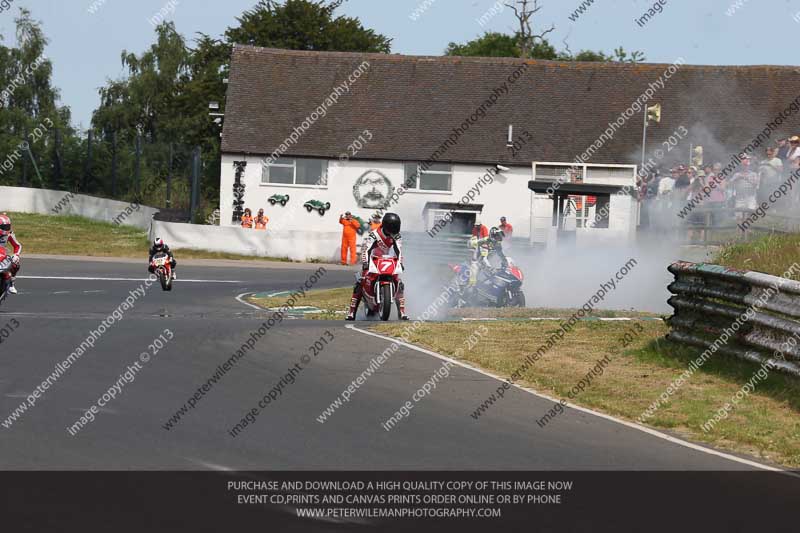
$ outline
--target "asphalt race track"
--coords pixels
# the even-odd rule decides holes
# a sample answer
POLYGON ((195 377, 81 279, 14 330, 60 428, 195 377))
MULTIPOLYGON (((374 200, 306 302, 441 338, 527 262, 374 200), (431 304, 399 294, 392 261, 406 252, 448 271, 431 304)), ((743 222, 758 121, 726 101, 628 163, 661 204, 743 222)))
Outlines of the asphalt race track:
MULTIPOLYGON (((247 306, 235 299, 243 293, 289 290, 300 286, 319 266, 270 264, 254 267, 227 263, 222 266, 181 264, 174 292, 166 293, 155 285, 25 413, 8 428, 0 427, 0 470, 208 470, 381 470, 407 469, 556 470, 747 470, 754 466, 693 449, 591 414, 570 409, 543 429, 534 423, 552 404, 542 398, 514 389, 477 422, 469 415, 499 384, 492 378, 459 366, 391 432, 380 426, 443 364, 440 359, 402 346, 324 425, 315 419, 390 343, 345 327, 345 322, 286 320, 274 327, 169 431, 162 426, 200 388, 270 314, 247 306), (67 430, 167 328, 175 335, 95 418, 72 437, 67 430), (228 433, 328 330, 333 339, 252 423, 234 438, 228 433)), ((0 346, 0 418, 2 422, 128 295, 147 275, 141 262, 26 259, 18 287, 22 293, 0 306, 0 328, 14 318, 20 325, 0 346)), ((353 272, 332 266, 316 286, 320 288, 350 285, 353 272)))

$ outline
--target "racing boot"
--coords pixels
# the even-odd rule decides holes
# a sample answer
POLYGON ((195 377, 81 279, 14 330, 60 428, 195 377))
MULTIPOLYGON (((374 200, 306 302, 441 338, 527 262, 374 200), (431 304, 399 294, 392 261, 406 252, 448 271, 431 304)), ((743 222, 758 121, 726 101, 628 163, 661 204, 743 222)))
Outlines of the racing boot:
POLYGON ((9 282, 9 286, 7 292, 10 294, 14 294, 14 295, 18 294, 18 292, 14 285, 15 278, 8 273, 4 273, 2 278, 9 282))
POLYGON ((354 321, 356 313, 362 297, 362 291, 361 282, 357 281, 354 287, 353 295, 352 295, 348 314, 345 320, 348 321, 354 321))
POLYGON ((401 282, 399 286, 399 290, 396 296, 396 303, 400 320, 409 320, 409 316, 406 314, 404 292, 404 284, 401 282))

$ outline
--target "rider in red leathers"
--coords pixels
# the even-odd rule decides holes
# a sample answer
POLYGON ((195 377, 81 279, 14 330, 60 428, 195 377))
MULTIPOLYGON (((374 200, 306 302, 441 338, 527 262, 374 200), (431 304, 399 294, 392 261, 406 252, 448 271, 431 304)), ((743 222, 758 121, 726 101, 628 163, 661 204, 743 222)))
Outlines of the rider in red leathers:
POLYGON ((11 244, 13 251, 12 260, 13 262, 10 271, 3 274, 5 279, 11 279, 12 284, 8 291, 11 294, 18 294, 17 289, 13 286, 14 277, 20 269, 20 258, 22 247, 13 232, 11 219, 5 212, 0 215, 0 248, 5 249, 7 244, 11 244))
MULTIPOLYGON (((350 321, 355 320, 355 315, 363 295, 362 281, 366 276, 372 257, 397 257, 401 267, 405 270, 402 255, 402 240, 400 235, 401 221, 399 216, 394 213, 386 213, 382 220, 381 226, 369 233, 364 239, 361 252, 362 272, 354 287, 349 310, 346 320, 350 321)), ((397 307, 401 320, 410 320, 405 309, 404 286, 403 282, 399 281, 396 297, 397 307)))

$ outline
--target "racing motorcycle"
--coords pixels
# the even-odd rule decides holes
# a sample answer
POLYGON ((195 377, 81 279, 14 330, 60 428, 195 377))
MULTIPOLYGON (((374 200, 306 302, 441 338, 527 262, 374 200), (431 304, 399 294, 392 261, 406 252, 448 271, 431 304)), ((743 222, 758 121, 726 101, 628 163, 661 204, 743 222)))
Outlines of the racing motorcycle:
POLYGON ((7 253, 4 247, 0 246, 0 305, 4 301, 8 294, 8 290, 11 286, 11 282, 4 279, 4 274, 10 271, 13 264, 13 259, 7 255, 7 253))
POLYGON ((520 268, 516 266, 511 258, 507 258, 507 266, 478 273, 477 281, 474 287, 469 286, 469 276, 470 264, 464 263, 450 266, 457 277, 458 292, 451 299, 451 304, 455 307, 526 307, 526 302, 522 287, 524 276, 520 268))
POLYGON ((392 307, 396 301, 395 295, 399 285, 399 276, 402 272, 402 266, 396 257, 379 257, 373 257, 367 272, 361 281, 362 285, 364 306, 367 317, 371 317, 379 314, 381 320, 386 321, 390 318, 392 307))
POLYGON ((157 252, 152 259, 151 264, 164 292, 165 291, 171 291, 172 289, 173 276, 171 262, 169 255, 163 252, 157 252))

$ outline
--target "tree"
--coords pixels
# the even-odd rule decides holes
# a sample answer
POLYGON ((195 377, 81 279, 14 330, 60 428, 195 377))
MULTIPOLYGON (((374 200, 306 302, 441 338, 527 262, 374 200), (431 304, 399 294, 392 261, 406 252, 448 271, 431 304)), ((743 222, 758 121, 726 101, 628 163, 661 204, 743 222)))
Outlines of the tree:
MULTIPOLYGON (((464 44, 450 43, 445 51, 445 55, 454 56, 512 57, 521 57, 518 37, 494 32, 488 32, 482 36, 464 44)), ((553 60, 559 58, 558 51, 546 40, 535 44, 529 53, 530 58, 553 60)))
POLYGON ((280 4, 274 0, 260 0, 257 6, 237 18, 239 26, 227 30, 225 34, 228 43, 248 44, 256 46, 302 50, 371 52, 390 53, 391 39, 363 27, 359 19, 342 16, 335 17, 334 12, 341 2, 327 4, 323 1, 297 0, 286 0, 284 4, 280 4))
POLYGON ((622 47, 615 49, 613 54, 607 54, 601 51, 583 50, 573 55, 565 39, 564 43, 565 51, 558 51, 545 37, 556 29, 553 25, 539 33, 535 33, 533 18, 542 8, 537 0, 515 0, 504 5, 512 9, 520 27, 513 35, 498 33, 488 33, 464 44, 450 43, 445 51, 445 55, 456 56, 514 57, 550 60, 573 61, 600 61, 637 62, 645 60, 642 52, 636 50, 629 56, 622 47))
MULTIPOLYGON (((132 154, 137 134, 142 136, 147 161, 143 169, 143 181, 148 190, 156 190, 156 200, 162 190, 146 185, 164 177, 171 144, 185 152, 193 146, 200 146, 203 154, 203 194, 213 203, 218 197, 220 173, 220 125, 209 117, 208 103, 217 101, 223 114, 231 51, 235 43, 291 49, 375 52, 389 52, 391 40, 363 27, 358 19, 334 15, 342 0, 333 1, 287 0, 282 4, 273 0, 261 0, 255 7, 237 18, 238 25, 227 29, 222 39, 201 34, 190 44, 178 33, 172 23, 163 23, 156 28, 156 41, 141 54, 122 51, 121 61, 126 73, 123 79, 109 81, 100 90, 101 104, 93 115, 92 123, 104 144, 97 150, 107 158, 112 137, 119 143, 118 158, 121 177, 130 176, 133 167, 132 154)), ((105 163, 102 172, 109 174, 109 164, 105 163)), ((177 165, 186 165, 185 157, 177 165)))
POLYGON ((70 113, 68 108, 58 106, 59 91, 52 85, 52 62, 43 54, 48 42, 41 28, 41 23, 34 20, 27 9, 21 8, 19 16, 15 19, 16 31, 16 46, 10 47, 0 45, 0 153, 4 155, 1 163, 8 162, 0 173, 0 184, 20 184, 25 176, 27 183, 38 183, 29 154, 22 143, 27 142, 33 158, 45 184, 50 184, 50 172, 53 162, 52 136, 54 131, 60 130, 73 137, 75 133, 69 126, 70 113))
POLYGON ((525 58, 531 57, 531 53, 537 43, 546 42, 545 36, 553 31, 556 28, 552 25, 539 34, 534 34, 532 19, 534 15, 542 9, 537 0, 516 0, 512 3, 505 3, 507 7, 511 8, 514 13, 519 25, 519 29, 516 34, 518 42, 518 47, 520 51, 520 57, 525 58))

